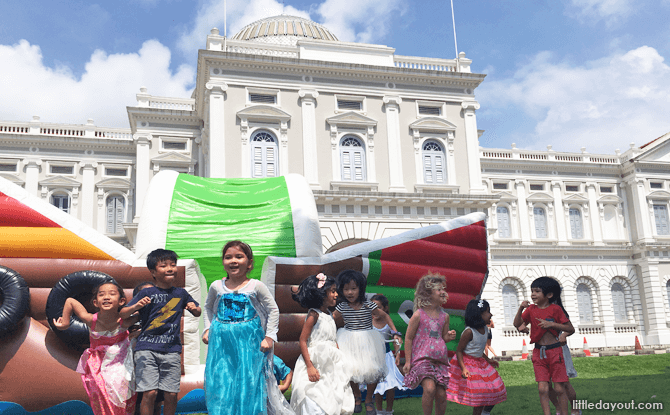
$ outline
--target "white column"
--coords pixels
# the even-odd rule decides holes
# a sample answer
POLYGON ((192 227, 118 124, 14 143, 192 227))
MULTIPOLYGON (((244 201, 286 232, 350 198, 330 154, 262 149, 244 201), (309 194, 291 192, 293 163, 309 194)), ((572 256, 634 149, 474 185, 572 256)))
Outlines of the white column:
POLYGON ((301 89, 298 94, 301 98, 302 116, 302 131, 303 137, 302 141, 303 153, 303 174, 311 188, 317 190, 322 188, 319 183, 318 170, 317 147, 315 112, 316 99, 319 95, 318 91, 301 89))
POLYGON ((595 244, 599 245, 603 243, 602 235, 600 210, 597 203, 596 196, 596 183, 586 183, 587 192, 589 201, 589 209, 591 212, 591 227, 593 231, 593 239, 595 244))
MULTIPOLYGON (((289 173, 288 162, 288 121, 280 121, 279 139, 280 143, 279 148, 279 171, 280 175, 285 176, 289 173)), ((247 158, 248 159, 252 158, 250 154, 247 158)))
POLYGON ((136 143, 136 204, 135 217, 132 222, 138 223, 142 210, 144 198, 148 190, 149 184, 152 174, 150 164, 150 143, 153 137, 149 134, 135 134, 134 139, 136 143))
POLYGON ((631 188, 631 192, 633 196, 633 205, 632 212, 634 212, 637 225, 637 241, 653 241, 652 235, 651 220, 645 193, 645 184, 643 179, 634 179, 631 181, 627 182, 631 188))
POLYGON ((25 165, 26 173, 25 188, 29 193, 34 195, 39 196, 38 189, 40 166, 42 165, 42 161, 39 159, 24 159, 23 164, 25 165))
POLYGON ((522 245, 532 245, 530 234, 530 227, 528 209, 528 205, 526 201, 526 197, 525 180, 517 180, 515 184, 516 184, 517 197, 518 201, 519 221, 520 228, 521 234, 522 245))
POLYGON ((87 225, 94 228, 93 218, 96 207, 95 200, 96 196, 95 191, 95 175, 98 164, 94 162, 87 161, 79 163, 79 167, 83 169, 82 180, 81 205, 81 220, 87 225))
POLYGON ((400 133, 399 106, 402 101, 401 97, 397 96, 384 96, 383 101, 385 105, 386 116, 388 157, 389 169, 389 192, 405 192, 407 191, 403 183, 403 178, 401 146, 400 133))
POLYGON ((449 185, 457 185, 456 177, 455 160, 455 152, 454 147, 455 135, 454 131, 449 131, 447 138, 447 153, 446 151, 447 175, 448 173, 447 181, 449 185))
POLYGON ((622 205, 618 206, 617 212, 620 216, 619 220, 620 238, 625 239, 630 242, 632 234, 630 231, 630 227, 631 219, 627 195, 626 187, 625 183, 618 183, 620 196, 623 201, 622 205))
POLYGON ((376 169, 374 147, 375 147, 374 138, 374 126, 367 126, 367 146, 366 153, 367 157, 366 162, 368 171, 367 172, 367 181, 373 183, 377 181, 376 176, 376 169))
POLYGON ((475 111, 481 107, 477 101, 469 101, 460 103, 463 109, 465 126, 465 132, 466 144, 470 194, 482 194, 486 191, 482 184, 481 175, 481 167, 479 155, 479 145, 478 134, 475 111))
POLYGON ((648 259, 640 263, 641 276, 640 277, 641 283, 640 290, 644 298, 645 309, 646 313, 645 317, 646 329, 645 344, 648 345, 670 344, 670 331, 666 323, 667 319, 665 311, 665 300, 664 295, 665 287, 659 274, 659 265, 657 261, 651 262, 648 259))
POLYGON ((332 176, 331 181, 341 181, 341 167, 339 157, 339 141, 337 125, 330 125, 330 134, 331 154, 332 172, 332 176))
POLYGON ((207 163, 209 167, 209 177, 214 178, 222 178, 226 177, 225 168, 225 114, 224 109, 225 95, 224 93, 228 87, 226 83, 220 82, 207 82, 206 87, 209 92, 209 151, 207 163))
POLYGON ((569 245, 567 239, 566 224, 564 210, 561 193, 561 182, 555 181, 551 183, 553 193, 555 210, 555 217, 556 221, 557 233, 558 245, 563 246, 569 245))

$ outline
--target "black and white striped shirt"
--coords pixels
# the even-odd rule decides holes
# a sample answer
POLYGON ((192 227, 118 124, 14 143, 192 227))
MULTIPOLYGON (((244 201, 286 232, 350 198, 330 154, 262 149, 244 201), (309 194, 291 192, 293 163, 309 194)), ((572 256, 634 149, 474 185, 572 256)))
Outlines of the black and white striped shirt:
POLYGON ((347 301, 340 303, 336 306, 336 310, 342 314, 345 325, 345 329, 354 331, 357 330, 370 330, 373 328, 372 323, 372 311, 377 308, 377 304, 371 301, 365 301, 360 309, 355 311, 347 301))

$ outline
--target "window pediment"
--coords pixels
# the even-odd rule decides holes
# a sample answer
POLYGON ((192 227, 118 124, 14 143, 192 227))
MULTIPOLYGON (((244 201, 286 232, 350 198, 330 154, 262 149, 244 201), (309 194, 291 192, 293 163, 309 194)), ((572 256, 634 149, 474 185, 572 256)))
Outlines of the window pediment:
POLYGON ((0 177, 20 186, 23 186, 26 182, 19 177, 15 175, 11 174, 4 173, 0 173, 0 177))
POLYGON ((288 122, 291 118, 290 114, 276 107, 268 105, 254 105, 245 108, 237 112, 237 116, 243 121, 253 120, 258 121, 271 121, 284 123, 288 122))
POLYGON ((172 165, 178 164, 179 165, 186 165, 195 164, 195 161, 191 157, 181 153, 171 151, 157 156, 151 159, 154 164, 165 165, 171 164, 172 165))
POLYGON ((329 125, 338 127, 343 126, 368 127, 374 127, 377 125, 377 121, 373 119, 353 111, 349 111, 326 119, 326 121, 329 125))
POLYGON ((571 194, 563 199, 564 202, 583 204, 588 202, 588 198, 585 197, 578 194, 571 194))
POLYGON ((422 117, 409 125, 410 129, 420 132, 434 132, 445 133, 451 131, 455 131, 456 126, 450 122, 438 117, 422 117))
POLYGON ((40 186, 50 188, 58 187, 73 188, 77 188, 81 186, 81 182, 75 179, 69 177, 63 176, 53 176, 55 177, 50 177, 40 181, 38 183, 40 186))
POLYGON ((132 183, 129 180, 117 178, 113 178, 109 179, 105 179, 95 184, 98 189, 109 190, 127 190, 133 187, 132 183))
POLYGON ((647 199, 650 200, 670 200, 670 193, 666 191, 658 190, 660 191, 655 191, 647 195, 647 199))
POLYGON ((623 199, 617 196, 613 195, 605 195, 607 196, 603 196, 597 200, 598 203, 603 204, 618 204, 623 203, 623 199))
POLYGON ((500 197, 500 201, 508 202, 517 201, 517 196, 507 192, 499 192, 501 193, 497 193, 500 197))
POLYGON ((539 192, 538 193, 534 193, 528 197, 527 196, 527 201, 531 202, 546 203, 553 203, 554 201, 553 197, 545 193, 539 192))

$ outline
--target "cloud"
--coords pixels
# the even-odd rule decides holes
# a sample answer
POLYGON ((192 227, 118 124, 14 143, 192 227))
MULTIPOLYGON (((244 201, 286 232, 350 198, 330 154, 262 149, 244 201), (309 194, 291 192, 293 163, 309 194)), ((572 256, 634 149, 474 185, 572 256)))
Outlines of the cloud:
POLYGON ((609 26, 621 20, 626 18, 635 12, 634 3, 632 0, 570 0, 570 4, 567 9, 567 14, 583 21, 597 21, 604 20, 609 26))
MULTIPOLYGON (((378 42, 388 33, 392 18, 405 13, 406 7, 402 0, 386 0, 381 3, 377 0, 326 0, 322 3, 313 5, 309 11, 297 9, 291 6, 286 6, 282 10, 282 4, 276 0, 228 0, 227 5, 227 36, 232 37, 245 26, 257 20, 282 14, 297 16, 313 20, 323 24, 341 40, 355 42, 378 42)), ((178 49, 186 55, 191 55, 196 51, 205 47, 206 36, 213 27, 218 27, 223 34, 224 26, 224 0, 212 0, 202 6, 189 30, 185 31, 178 42, 178 49)))
POLYGON ((41 48, 23 40, 13 46, 0 45, 0 88, 3 92, 3 98, 0 102, 0 120, 29 121, 33 115, 39 115, 44 122, 51 122, 84 124, 88 118, 93 118, 97 126, 128 127, 128 119, 125 107, 137 105, 135 96, 141 86, 146 86, 151 95, 189 98, 196 74, 193 68, 185 65, 172 72, 169 68, 171 54, 169 49, 156 40, 146 41, 137 53, 108 55, 103 50, 96 50, 86 64, 83 74, 78 79, 69 67, 63 65, 51 68, 44 65, 41 48))
POLYGON ((529 147, 539 149, 551 143, 557 151, 576 151, 584 145, 590 153, 612 153, 615 148, 625 150, 630 142, 635 142, 639 145, 651 140, 670 130, 670 120, 667 115, 670 111, 670 68, 656 49, 648 46, 642 47, 576 66, 566 62, 554 62, 552 54, 545 52, 536 55, 532 61, 518 70, 512 78, 485 81, 479 89, 478 98, 484 107, 490 109, 491 124, 500 128, 504 125, 517 125, 516 130, 511 133, 516 139, 510 141, 532 143, 529 147))

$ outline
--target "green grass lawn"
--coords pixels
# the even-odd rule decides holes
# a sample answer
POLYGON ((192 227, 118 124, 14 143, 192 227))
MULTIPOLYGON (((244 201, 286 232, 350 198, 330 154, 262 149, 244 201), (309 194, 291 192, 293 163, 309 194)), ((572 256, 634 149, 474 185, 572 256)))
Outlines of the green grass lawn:
MULTIPOLYGON (((579 374, 578 378, 570 380, 576 391, 578 399, 596 403, 600 402, 629 403, 633 400, 637 403, 662 403, 664 410, 655 410, 584 410, 584 414, 599 413, 632 414, 655 413, 670 414, 670 354, 653 355, 573 358, 575 367, 579 374)), ((492 415, 521 415, 542 413, 531 361, 515 361, 513 362, 500 362, 499 371, 507 388, 508 400, 494 408, 492 415)), ((395 400, 394 411, 396 415, 421 415, 421 398, 407 398, 395 400)), ((447 408, 447 415, 463 415, 472 413, 472 409, 449 401, 447 408)))

